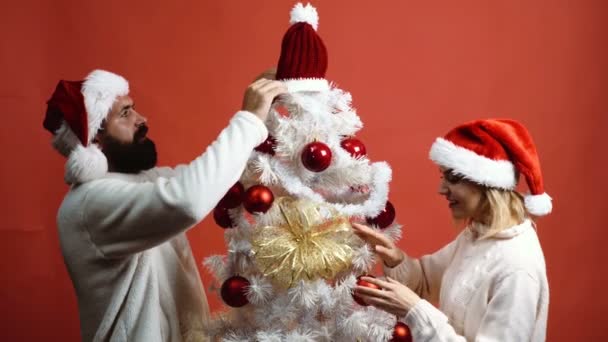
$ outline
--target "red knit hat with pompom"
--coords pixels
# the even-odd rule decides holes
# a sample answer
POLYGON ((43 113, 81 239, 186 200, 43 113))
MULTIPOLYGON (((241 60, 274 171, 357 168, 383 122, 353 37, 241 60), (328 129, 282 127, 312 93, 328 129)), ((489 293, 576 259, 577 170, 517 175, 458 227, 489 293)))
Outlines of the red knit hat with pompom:
POLYGON ((282 41, 281 54, 278 63, 276 78, 285 82, 290 92, 305 91, 324 91, 329 89, 329 85, 325 77, 328 62, 327 51, 325 46, 322 40, 316 31, 318 27, 318 15, 316 9, 308 3, 305 7, 300 2, 294 6, 291 12, 290 27, 285 34, 282 41))

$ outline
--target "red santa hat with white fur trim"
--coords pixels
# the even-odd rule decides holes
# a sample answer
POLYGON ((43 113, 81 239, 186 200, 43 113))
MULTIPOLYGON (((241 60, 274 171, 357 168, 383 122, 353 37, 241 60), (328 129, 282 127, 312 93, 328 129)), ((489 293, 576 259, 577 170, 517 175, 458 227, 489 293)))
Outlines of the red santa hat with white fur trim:
POLYGON ((290 17, 290 27, 285 34, 282 41, 281 52, 277 68, 276 79, 283 81, 287 87, 289 92, 310 91, 325 91, 329 90, 329 83, 325 78, 328 61, 327 50, 322 40, 316 31, 318 27, 319 20, 317 10, 309 4, 305 6, 299 3, 293 7, 290 17))
POLYGON ((514 190, 518 181, 518 173, 524 175, 530 192, 524 199, 526 208, 529 213, 536 216, 548 215, 552 209, 552 199, 544 190, 539 158, 534 143, 527 129, 521 124, 513 120, 503 119, 487 119, 473 121, 459 126, 448 132, 444 138, 437 138, 430 150, 430 159, 439 165, 452 170, 456 174, 484 186, 502 189, 514 190))
POLYGON ((94 70, 82 81, 70 81, 60 80, 47 104, 47 109, 43 126, 53 134, 52 145, 62 154, 68 158, 65 168, 65 181, 69 184, 78 184, 102 177, 108 170, 107 159, 97 144, 93 140, 116 99, 129 93, 129 86, 127 81, 119 75, 103 70, 94 70))

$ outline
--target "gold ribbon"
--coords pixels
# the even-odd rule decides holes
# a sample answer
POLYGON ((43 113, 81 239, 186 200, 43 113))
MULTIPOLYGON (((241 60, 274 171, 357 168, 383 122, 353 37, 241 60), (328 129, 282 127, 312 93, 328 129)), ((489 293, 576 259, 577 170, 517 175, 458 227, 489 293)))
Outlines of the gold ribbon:
POLYGON ((350 267, 353 255, 353 246, 359 241, 352 232, 348 219, 340 214, 330 206, 305 200, 297 200, 287 197, 280 197, 275 203, 278 207, 284 222, 280 225, 259 227, 254 230, 252 238, 252 248, 256 265, 260 272, 278 286, 288 288, 301 280, 332 279, 339 273, 350 267))

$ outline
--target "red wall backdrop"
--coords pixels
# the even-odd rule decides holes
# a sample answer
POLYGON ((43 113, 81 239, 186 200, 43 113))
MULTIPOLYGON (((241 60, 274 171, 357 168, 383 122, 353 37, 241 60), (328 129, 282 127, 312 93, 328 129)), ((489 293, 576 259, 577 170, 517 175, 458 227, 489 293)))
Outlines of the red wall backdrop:
MULTIPOLYGON (((405 237, 399 245, 415 256, 436 250, 455 236, 445 201, 436 194, 438 171, 426 158, 432 139, 465 120, 492 116, 511 117, 523 121, 533 133, 540 152, 547 190, 554 198, 554 214, 539 221, 539 234, 546 254, 551 293, 548 341, 599 341, 608 334, 602 324, 608 314, 608 297, 603 293, 606 276, 607 167, 608 156, 603 135, 608 127, 608 2, 587 0, 342 1, 315 1, 320 14, 320 32, 330 52, 328 78, 353 93, 354 102, 366 126, 359 136, 366 142, 372 160, 388 160, 394 168, 391 197, 398 210, 398 220, 405 225, 405 237)), ((59 78, 79 79, 94 68, 104 68, 127 76, 139 110, 147 116, 164 165, 188 161, 202 152, 240 106, 244 88, 257 73, 275 64, 293 1, 36 1, 3 1, 0 7, 0 106, 3 123, 0 127, 0 194, 2 201, 0 227, 0 339, 7 341, 52 340, 79 341, 79 331, 76 300, 59 251, 55 220, 56 211, 67 188, 62 181, 64 160, 50 149, 48 133, 41 128, 45 103, 59 78)), ((188 233, 197 259, 224 251, 222 231, 208 219, 188 233)), ((220 308, 214 293, 208 292, 213 310, 220 308)), ((208 273, 201 271, 206 288, 212 285, 208 273)))

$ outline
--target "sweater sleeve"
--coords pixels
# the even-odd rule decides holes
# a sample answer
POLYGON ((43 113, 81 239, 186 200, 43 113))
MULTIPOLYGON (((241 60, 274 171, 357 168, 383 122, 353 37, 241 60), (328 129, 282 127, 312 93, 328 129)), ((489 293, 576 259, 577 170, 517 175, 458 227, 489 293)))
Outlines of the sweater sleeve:
MULTIPOLYGON (((538 305, 540 298, 540 283, 526 271, 517 271, 507 276, 498 282, 489 301, 488 306, 474 340, 478 342, 503 341, 508 342, 529 341, 533 338, 535 325, 537 320, 538 305)), ((427 301, 421 300, 406 316, 404 321, 411 329, 414 341, 421 342, 444 341, 466 341, 465 337, 458 335, 448 321, 447 317, 427 301)))
POLYGON ((253 148, 265 140, 268 133, 264 123, 250 112, 240 111, 232 118, 230 123, 204 153, 188 164, 177 169, 173 177, 161 177, 152 182, 135 183, 111 178, 97 180, 83 185, 87 187, 83 202, 83 222, 92 242, 105 257, 118 257, 141 251, 160 244, 199 222, 209 213, 232 185, 238 180, 244 169, 253 148))
POLYGON ((392 268, 385 265, 384 268, 385 275, 394 279, 407 286, 419 295, 420 297, 432 302, 437 302, 439 298, 439 293, 441 286, 441 281, 445 270, 449 264, 455 252, 458 240, 458 238, 431 255, 426 255, 418 259, 410 257, 406 255, 404 261, 392 268))

